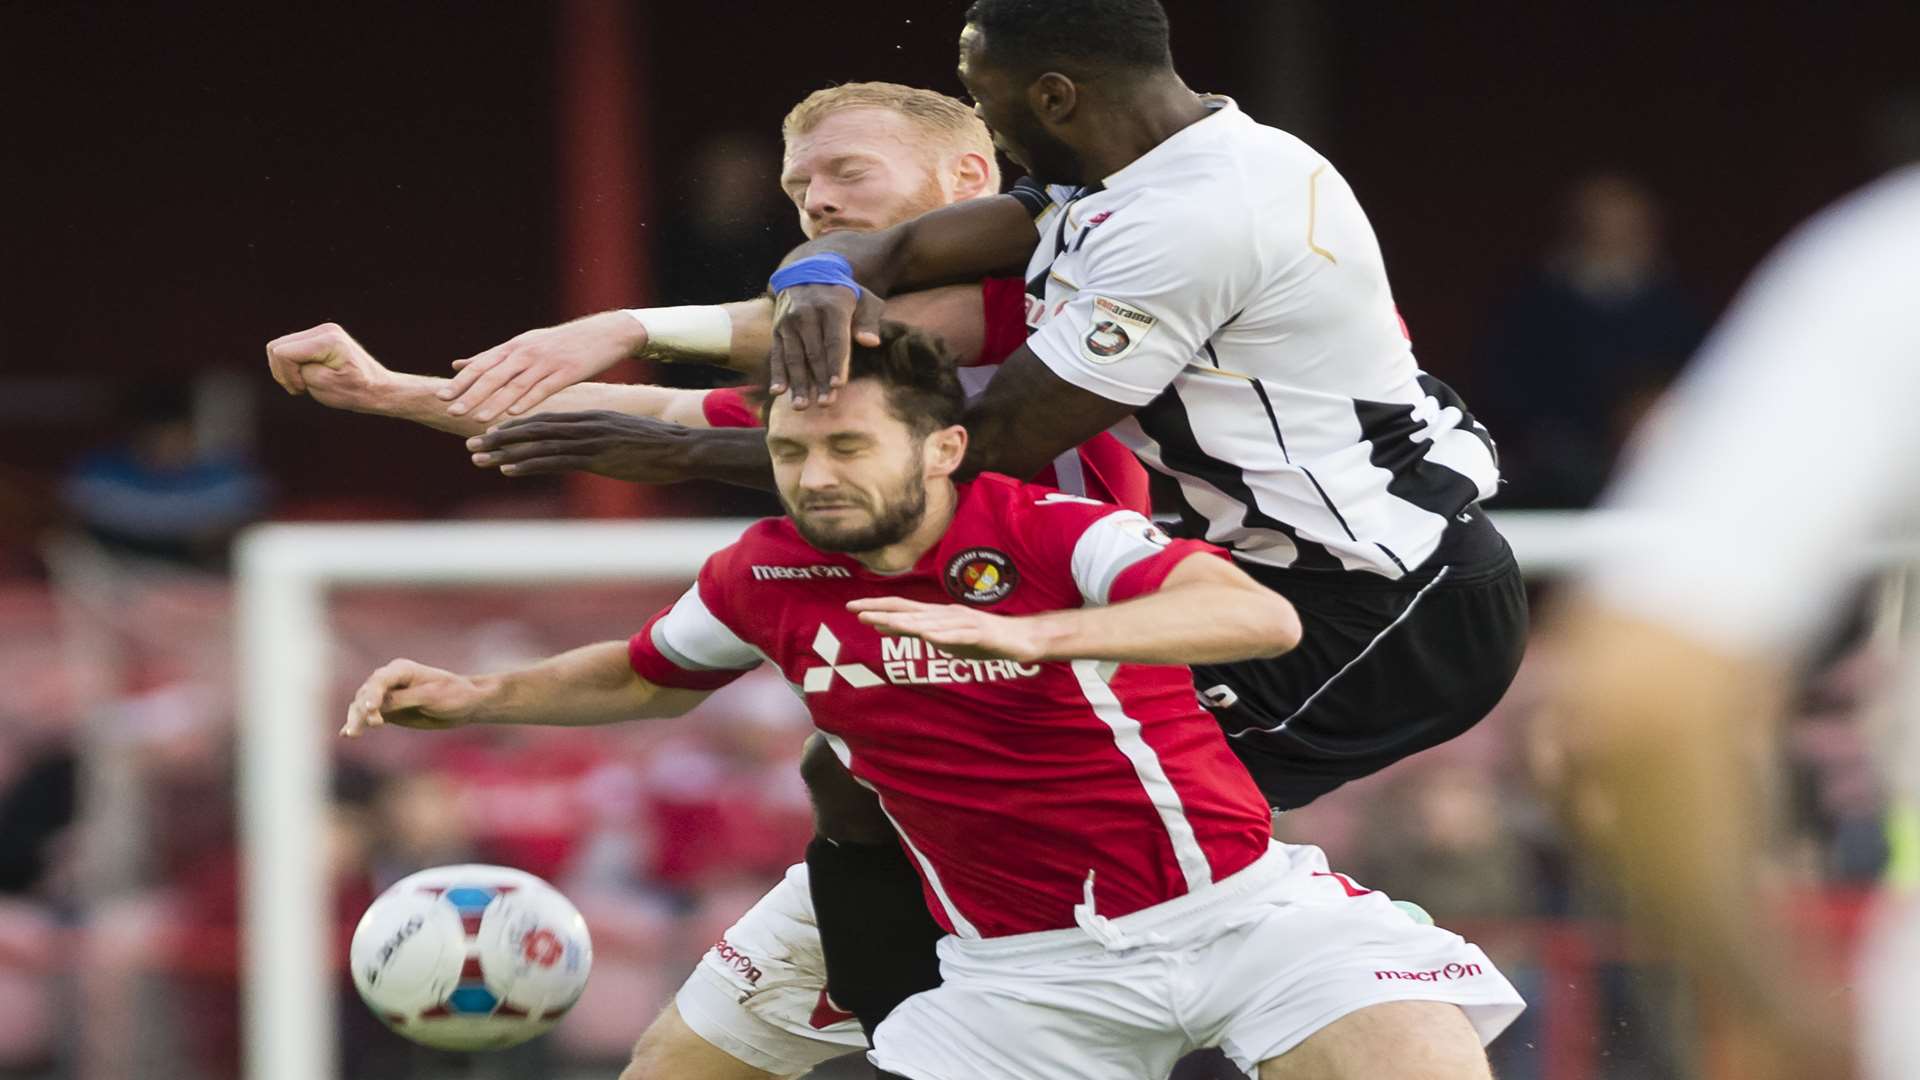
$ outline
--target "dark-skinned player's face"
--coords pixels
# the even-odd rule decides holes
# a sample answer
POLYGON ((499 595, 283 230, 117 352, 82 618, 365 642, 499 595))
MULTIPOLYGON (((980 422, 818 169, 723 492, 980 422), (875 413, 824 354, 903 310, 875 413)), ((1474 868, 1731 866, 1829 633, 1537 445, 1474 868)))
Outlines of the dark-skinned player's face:
POLYGON ((975 114, 989 127, 995 146, 1008 158, 1041 183, 1071 184, 1081 182, 1079 157, 1070 146, 1049 131, 1034 112, 1027 95, 1028 83, 1013 73, 991 63, 984 34, 970 23, 963 31, 960 41, 959 79, 975 103, 975 114))

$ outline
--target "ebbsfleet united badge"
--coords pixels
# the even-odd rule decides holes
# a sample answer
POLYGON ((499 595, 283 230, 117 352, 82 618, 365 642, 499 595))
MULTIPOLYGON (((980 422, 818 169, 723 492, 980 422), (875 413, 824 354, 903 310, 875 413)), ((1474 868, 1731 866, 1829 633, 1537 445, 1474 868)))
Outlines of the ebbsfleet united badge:
POLYGON ((996 603, 1010 594, 1019 582, 1019 573, 1008 556, 996 548, 977 547, 963 551, 952 558, 946 567, 945 582, 948 591, 955 599, 972 604, 986 605, 996 603))

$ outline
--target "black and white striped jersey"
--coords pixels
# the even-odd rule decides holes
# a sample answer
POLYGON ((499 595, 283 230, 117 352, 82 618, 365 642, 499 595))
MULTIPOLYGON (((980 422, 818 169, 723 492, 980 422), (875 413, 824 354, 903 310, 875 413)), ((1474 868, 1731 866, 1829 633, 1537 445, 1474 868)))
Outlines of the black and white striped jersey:
POLYGON ((1495 491, 1499 475, 1492 441, 1451 389, 1419 369, 1392 299, 1378 242, 1350 187, 1322 156, 1291 134, 1253 122, 1228 100, 1215 98, 1212 115, 1183 129, 1094 188, 1022 187, 1014 191, 1034 213, 1041 240, 1027 271, 1037 326, 1027 344, 1056 375, 1086 390, 1139 408, 1113 432, 1150 467, 1177 480, 1185 518, 1203 521, 1205 537, 1253 563, 1302 569, 1362 571, 1397 579, 1419 568, 1436 549, 1449 523, 1495 491))

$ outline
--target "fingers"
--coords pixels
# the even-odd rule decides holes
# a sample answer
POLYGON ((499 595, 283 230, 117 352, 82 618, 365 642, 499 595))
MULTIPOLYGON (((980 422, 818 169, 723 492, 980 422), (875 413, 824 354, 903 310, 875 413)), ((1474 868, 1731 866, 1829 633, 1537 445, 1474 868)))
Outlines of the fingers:
POLYGON ((820 350, 809 370, 820 396, 821 404, 831 404, 837 387, 843 384, 850 365, 851 335, 851 322, 839 319, 836 312, 822 311, 815 322, 821 345, 820 350))
MULTIPOLYGON (((609 432, 603 424, 609 414, 597 410, 573 413, 551 413, 503 422, 485 432, 468 438, 466 444, 469 451, 489 451, 516 444, 552 440, 575 440, 588 437, 598 437, 609 432)), ((620 417, 630 422, 620 429, 620 433, 630 435, 646 430, 645 417, 620 417)))
POLYGON ((328 322, 300 331, 280 336, 267 343, 266 352, 271 376, 290 394, 297 395, 306 392, 305 381, 300 369, 306 364, 315 362, 338 363, 333 354, 343 344, 352 340, 337 323, 328 322))
POLYGON ((802 354, 795 326, 786 316, 789 309, 783 307, 780 316, 776 319, 768 361, 769 371, 769 392, 776 396, 791 389, 790 368, 801 361, 802 354))
POLYGON ((816 379, 814 369, 820 349, 817 313, 810 307, 796 308, 785 324, 790 333, 791 348, 787 356, 786 374, 790 382, 791 404, 796 409, 804 409, 813 403, 826 388, 824 379, 816 379))
MULTIPOLYGON (((880 328, 886 302, 870 291, 863 290, 855 306, 853 320, 854 339, 858 344, 868 347, 878 347, 881 342, 880 328)), ((843 367, 841 382, 844 382, 845 371, 843 367)))
MULTIPOLYGON (((507 413, 512 416, 521 416, 543 403, 552 396, 571 384, 564 372, 555 371, 548 374, 521 395, 519 399, 508 408, 507 413)), ((484 421, 489 418, 481 417, 484 421)))
POLYGON ((356 693, 347 711, 346 723, 340 731, 341 736, 351 738, 357 737, 368 729, 384 725, 385 721, 382 710, 392 689, 409 685, 418 671, 418 665, 407 659, 395 659, 371 674, 356 693))
MULTIPOLYGON (((537 400, 529 400, 529 395, 536 385, 555 378, 557 374, 539 366, 529 365, 503 382, 499 387, 472 409, 474 419, 483 423, 490 423, 513 407, 522 411, 533 404, 537 404, 537 400)), ((467 397, 477 399, 486 380, 484 376, 467 397)), ((462 404, 457 402, 448 411, 452 412, 462 404)))
POLYGON ((895 596, 883 596, 857 599, 847 602, 846 607, 848 611, 858 613, 871 611, 895 612, 931 611, 952 606, 930 604, 895 596))
POLYGON ((925 611, 865 611, 858 616, 863 624, 898 635, 919 637, 935 645, 974 644, 982 640, 982 632, 978 622, 943 610, 944 604, 925 611))
MULTIPOLYGON (((459 373, 439 394, 445 400, 462 380, 467 380, 467 385, 453 394, 447 410, 450 415, 460 416, 491 403, 491 399, 509 383, 527 372, 535 357, 529 350, 521 349, 506 353, 482 367, 483 361, 480 357, 459 373)), ((503 411, 512 398, 499 401, 497 411, 503 411)), ((522 385, 529 388, 540 375, 533 375, 522 385)))
POLYGON ((519 443, 472 455, 472 464, 484 468, 498 468, 504 475, 518 476, 589 470, 596 461, 596 444, 583 444, 577 441, 556 440, 519 443))
POLYGON ((508 341, 454 364, 457 374, 436 393, 441 400, 452 401, 462 398, 480 378, 502 362, 513 349, 516 342, 508 341))
POLYGON ((578 472, 590 472, 616 479, 630 480, 635 478, 603 465, 601 459, 597 455, 572 453, 574 454, 549 454, 532 458, 516 463, 499 465, 499 471, 505 476, 520 477, 578 472))

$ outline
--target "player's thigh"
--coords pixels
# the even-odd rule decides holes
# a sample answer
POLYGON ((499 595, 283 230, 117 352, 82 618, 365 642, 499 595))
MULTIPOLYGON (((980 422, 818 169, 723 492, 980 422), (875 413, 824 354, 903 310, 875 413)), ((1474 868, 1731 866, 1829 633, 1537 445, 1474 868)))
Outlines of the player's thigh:
POLYGON ((618 1080, 772 1080, 779 1075, 758 1068, 741 1061, 708 1042, 689 1027, 674 1004, 669 1005, 638 1040, 631 1060, 618 1080))
POLYGON ((1258 1080, 1374 1080, 1379 1077, 1393 1077, 1397 1080, 1491 1080, 1491 1071, 1477 1032, 1458 1005, 1427 1001, 1391 1001, 1361 1008, 1331 1023, 1285 1053, 1259 1064, 1258 1080))

